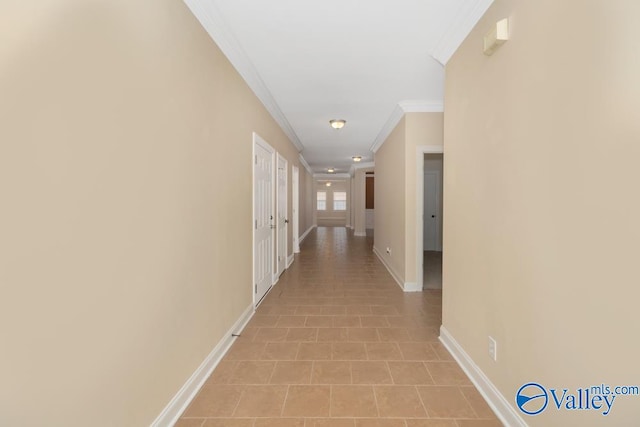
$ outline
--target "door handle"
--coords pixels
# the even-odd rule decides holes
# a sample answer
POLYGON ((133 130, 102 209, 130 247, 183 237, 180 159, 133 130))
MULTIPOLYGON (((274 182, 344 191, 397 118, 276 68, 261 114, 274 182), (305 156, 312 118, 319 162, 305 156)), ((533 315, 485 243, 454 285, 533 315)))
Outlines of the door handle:
POLYGON ((432 218, 435 218, 435 215, 431 215, 432 218))
POLYGON ((288 224, 290 222, 288 221, 290 220, 286 219, 284 220, 285 224, 288 224))

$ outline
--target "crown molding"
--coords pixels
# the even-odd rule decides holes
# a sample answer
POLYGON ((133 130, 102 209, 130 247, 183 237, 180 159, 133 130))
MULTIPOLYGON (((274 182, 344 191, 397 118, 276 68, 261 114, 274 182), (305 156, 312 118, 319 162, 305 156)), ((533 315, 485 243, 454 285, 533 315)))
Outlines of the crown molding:
POLYGON ((443 65, 445 65, 490 6, 494 0, 466 0, 460 8, 458 13, 450 26, 446 29, 438 42, 433 49, 431 56, 437 61, 443 65))
POLYGON ((372 152, 376 153, 406 113, 425 112, 443 112, 444 110, 442 102, 434 102, 415 100, 406 100, 398 103, 392 112, 389 118, 379 133, 370 149, 372 152))
POLYGON ((354 175, 355 177, 355 172, 360 169, 365 169, 374 168, 375 166, 375 162, 365 162, 367 163, 363 163, 353 164, 350 169, 349 175, 353 177, 354 175))
POLYGON ((193 14, 220 49, 281 128, 299 152, 304 148, 295 132, 247 55, 223 18, 219 10, 211 0, 183 0, 193 14))
POLYGON ((396 105, 391 114, 379 133, 370 149, 375 154, 383 144, 388 137, 396 126, 400 121, 404 115, 404 111, 400 105, 401 104, 396 105))
POLYGON ((302 155, 303 154, 299 154, 299 160, 301 164, 306 170, 309 174, 313 176, 313 172, 307 161, 306 161, 302 155))

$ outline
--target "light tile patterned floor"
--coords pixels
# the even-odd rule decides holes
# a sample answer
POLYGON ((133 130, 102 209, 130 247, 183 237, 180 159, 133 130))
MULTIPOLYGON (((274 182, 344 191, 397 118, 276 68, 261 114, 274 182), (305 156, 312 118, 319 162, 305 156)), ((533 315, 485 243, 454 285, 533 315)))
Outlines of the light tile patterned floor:
POLYGON ((501 425, 475 388, 438 340, 438 332, 441 321, 441 291, 404 294, 373 253, 371 237, 354 237, 345 228, 318 228, 307 237, 295 262, 284 274, 257 310, 253 318, 178 422, 176 427, 496 427, 501 425))

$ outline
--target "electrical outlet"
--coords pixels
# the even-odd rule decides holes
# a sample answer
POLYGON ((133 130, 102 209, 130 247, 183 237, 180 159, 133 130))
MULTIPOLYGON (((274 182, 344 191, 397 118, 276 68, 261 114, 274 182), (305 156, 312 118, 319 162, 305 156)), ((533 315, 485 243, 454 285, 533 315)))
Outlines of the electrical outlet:
POLYGON ((391 250, 388 246, 386 249, 386 253, 390 255, 391 255, 391 250))
POLYGON ((489 352, 489 356, 492 360, 497 361, 497 343, 495 339, 490 336, 489 337, 489 343, 488 348, 489 352))

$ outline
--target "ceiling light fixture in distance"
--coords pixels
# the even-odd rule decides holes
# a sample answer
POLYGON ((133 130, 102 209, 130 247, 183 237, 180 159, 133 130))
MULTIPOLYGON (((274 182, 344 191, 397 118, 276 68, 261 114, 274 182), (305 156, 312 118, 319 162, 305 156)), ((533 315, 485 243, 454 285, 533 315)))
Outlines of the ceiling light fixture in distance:
POLYGON ((331 182, 326 182, 325 186, 326 185, 328 187, 332 186, 331 185, 331 182))
POLYGON ((329 122, 332 128, 336 129, 340 129, 344 127, 346 123, 346 120, 342 119, 333 119, 329 121, 329 122))
POLYGON ((335 171, 335 169, 333 168, 328 168, 327 171, 329 173, 334 173, 335 171))
POLYGON ((352 160, 355 162, 359 162, 363 159, 362 158, 361 156, 356 156, 352 157, 352 160))

